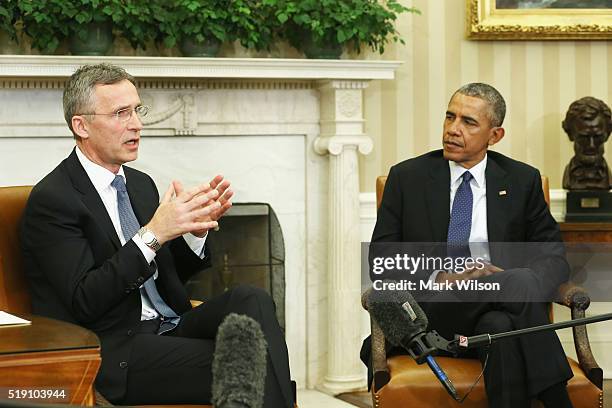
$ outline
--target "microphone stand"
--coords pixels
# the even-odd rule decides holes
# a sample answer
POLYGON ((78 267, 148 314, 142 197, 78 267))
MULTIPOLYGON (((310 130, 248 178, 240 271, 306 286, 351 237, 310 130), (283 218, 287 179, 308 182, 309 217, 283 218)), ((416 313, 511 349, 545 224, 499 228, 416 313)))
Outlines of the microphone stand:
POLYGON ((603 321, 612 320, 612 313, 605 314, 538 326, 495 334, 484 334, 468 337, 459 335, 455 335, 454 339, 450 341, 440 336, 436 331, 424 332, 417 334, 411 341, 419 345, 419 347, 411 348, 410 353, 418 364, 425 362, 428 355, 436 355, 440 350, 449 352, 455 355, 464 350, 485 346, 502 339, 506 339, 524 335, 546 331, 555 330, 599 322, 603 321), (414 349, 421 351, 417 353, 414 349))

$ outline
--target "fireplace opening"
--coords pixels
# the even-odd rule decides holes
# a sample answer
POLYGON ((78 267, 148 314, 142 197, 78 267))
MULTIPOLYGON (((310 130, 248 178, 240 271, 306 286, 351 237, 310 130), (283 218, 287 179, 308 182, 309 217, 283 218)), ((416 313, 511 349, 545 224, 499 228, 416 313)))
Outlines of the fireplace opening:
POLYGON ((187 283, 187 291, 192 299, 208 299, 240 284, 247 284, 264 289, 271 295, 276 305, 276 313, 279 322, 284 331, 285 325, 285 254, 283 237, 279 221, 270 205, 263 203, 235 203, 219 221, 219 231, 209 233, 207 240, 211 253, 212 266, 194 275, 187 283))

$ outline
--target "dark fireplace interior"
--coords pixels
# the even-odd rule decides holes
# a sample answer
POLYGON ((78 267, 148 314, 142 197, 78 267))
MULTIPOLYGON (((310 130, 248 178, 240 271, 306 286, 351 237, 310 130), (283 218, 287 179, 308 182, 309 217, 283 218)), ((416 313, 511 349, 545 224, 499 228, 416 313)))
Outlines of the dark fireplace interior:
POLYGON ((281 327, 285 328, 285 266, 285 253, 282 232, 278 219, 270 206, 264 203, 234 203, 232 208, 219 220, 219 231, 209 233, 207 240, 212 256, 212 267, 193 276, 187 283, 187 289, 192 299, 207 299, 219 294, 239 284, 249 284, 266 290, 275 299, 276 311, 281 327))

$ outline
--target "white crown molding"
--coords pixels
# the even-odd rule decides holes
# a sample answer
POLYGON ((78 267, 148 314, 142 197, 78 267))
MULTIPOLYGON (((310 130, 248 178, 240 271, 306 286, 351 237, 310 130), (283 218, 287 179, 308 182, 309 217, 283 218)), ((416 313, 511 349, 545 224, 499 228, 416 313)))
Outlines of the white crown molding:
POLYGON ((360 219, 365 223, 375 223, 376 219, 376 211, 377 213, 376 204, 376 196, 374 192, 363 192, 359 194, 360 208, 360 219))
POLYGON ((551 213, 557 222, 562 222, 565 220, 566 198, 566 190, 560 189, 550 189, 550 207, 551 213))
POLYGON ((70 56, 7 55, 0 55, 0 78, 67 78, 81 65, 106 62, 122 66, 136 78, 232 78, 255 79, 304 79, 311 80, 344 79, 369 80, 394 78, 394 71, 403 63, 399 61, 365 60, 321 60, 299 59, 249 58, 188 58, 166 57, 126 57, 108 56, 92 57, 70 56))

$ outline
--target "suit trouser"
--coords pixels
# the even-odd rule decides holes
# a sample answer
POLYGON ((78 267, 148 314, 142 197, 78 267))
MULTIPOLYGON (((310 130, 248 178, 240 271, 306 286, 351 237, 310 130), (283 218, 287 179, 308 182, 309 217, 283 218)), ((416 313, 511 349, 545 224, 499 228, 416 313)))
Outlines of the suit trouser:
MULTIPOLYGON (((494 302, 496 295, 492 293, 491 298, 479 302, 471 301, 458 302, 456 294, 441 293, 433 295, 426 301, 420 299, 419 303, 429 320, 428 330, 436 330, 443 338, 452 339, 456 333, 468 336, 485 333, 491 334, 540 325, 549 323, 547 304, 533 300, 538 298, 538 285, 526 269, 505 271, 482 279, 488 282, 500 282, 505 293, 503 302, 494 302)), ((529 401, 550 386, 566 381, 573 376, 559 340, 555 332, 549 331, 496 342, 487 349, 482 347, 476 353, 483 363, 488 353, 488 360, 484 375, 487 395, 490 407, 529 407, 529 401)), ((369 357, 369 340, 362 349, 362 360, 369 357)), ((389 354, 405 353, 397 349, 392 349, 389 354)))
POLYGON ((151 322, 142 322, 142 331, 135 335, 128 371, 127 393, 121 404, 210 404, 211 396, 212 374, 211 370, 214 350, 214 340, 219 326, 229 313, 235 313, 247 315, 259 322, 268 345, 267 372, 265 382, 264 407, 293 407, 293 398, 291 388, 287 348, 282 331, 276 318, 274 305, 270 296, 263 290, 247 286, 239 286, 183 314, 179 325, 172 331, 160 336, 155 334, 158 325, 151 322))

